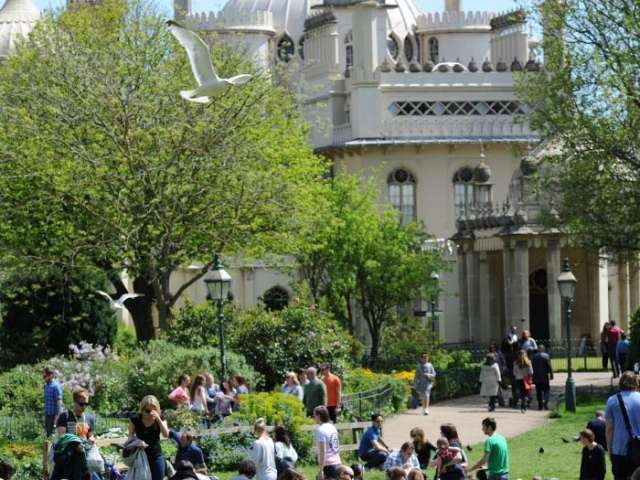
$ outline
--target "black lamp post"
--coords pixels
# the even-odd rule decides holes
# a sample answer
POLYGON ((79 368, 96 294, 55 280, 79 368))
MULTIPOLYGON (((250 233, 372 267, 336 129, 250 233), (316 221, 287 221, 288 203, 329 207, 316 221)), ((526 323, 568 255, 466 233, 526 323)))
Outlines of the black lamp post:
POLYGON ((565 387, 565 407, 567 411, 576 412, 576 402, 575 383, 572 374, 571 337, 571 325, 572 303, 575 295, 577 280, 571 271, 568 256, 564 261, 564 267, 562 272, 559 276, 557 280, 560 294, 562 298, 565 312, 566 334, 568 369, 568 374, 565 387))
POLYGON ((436 312, 437 294, 439 286, 439 277, 438 273, 434 271, 431 275, 431 278, 435 286, 434 290, 431 296, 431 304, 432 326, 432 332, 435 336, 437 332, 436 329, 436 312))
POLYGON ((216 303, 217 307, 217 314, 219 326, 219 342, 221 367, 223 380, 227 379, 227 369, 225 353, 224 326, 224 318, 222 308, 223 303, 228 297, 231 281, 231 277, 224 269, 218 254, 215 254, 213 267, 210 275, 205 281, 209 294, 210 299, 216 303))

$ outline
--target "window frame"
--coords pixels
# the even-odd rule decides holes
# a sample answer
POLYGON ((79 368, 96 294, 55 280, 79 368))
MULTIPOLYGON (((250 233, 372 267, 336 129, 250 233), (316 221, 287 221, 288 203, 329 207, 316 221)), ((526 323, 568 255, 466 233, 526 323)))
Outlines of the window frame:
POLYGON ((389 202, 399 216, 400 225, 406 225, 417 220, 417 183, 416 178, 407 168, 399 167, 392 170, 387 177, 387 194, 389 202), (404 172, 407 177, 401 182, 397 176, 398 172, 404 172))

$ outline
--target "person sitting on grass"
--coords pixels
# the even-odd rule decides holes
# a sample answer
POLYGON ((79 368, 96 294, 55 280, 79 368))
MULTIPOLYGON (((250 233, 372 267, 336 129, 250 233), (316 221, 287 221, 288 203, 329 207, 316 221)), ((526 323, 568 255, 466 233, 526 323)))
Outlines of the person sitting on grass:
POLYGON ((177 466, 182 461, 189 461, 194 467, 197 472, 207 475, 207 469, 203 453, 199 447, 193 443, 193 434, 190 432, 184 432, 180 433, 170 428, 169 433, 169 438, 176 443, 177 449, 174 465, 177 466))
POLYGON ((358 464, 353 464, 352 463, 351 468, 354 474, 353 479, 356 480, 364 480, 364 468, 362 465, 358 464))
POLYGON ((435 460, 430 465, 435 468, 441 480, 463 480, 465 477, 465 472, 460 464, 464 461, 459 448, 450 446, 448 440, 443 437, 437 440, 436 444, 438 449, 437 451, 435 460))
POLYGON ((383 417, 379 414, 372 414, 371 419, 372 425, 366 431, 362 437, 358 449, 358 455, 362 460, 366 462, 366 467, 370 469, 373 468, 380 468, 385 462, 390 453, 390 449, 384 441, 381 435, 383 417))
POLYGON ((421 468, 426 469, 429 463, 433 453, 437 452, 437 447, 430 443, 425 437, 425 433, 423 429, 419 427, 415 427, 410 432, 410 436, 413 442, 415 452, 421 468))
POLYGON ((606 472, 606 467, 605 452, 602 446, 596 443, 594 433, 588 429, 584 429, 579 433, 580 441, 583 446, 580 470, 580 480, 604 480, 606 472))
POLYGON ((407 480, 426 480, 424 473, 419 469, 412 469, 409 473, 407 477, 407 480))
POLYGON ((393 467, 387 472, 387 476, 388 480, 407 480, 407 471, 404 469, 400 467, 393 467))
POLYGON ((408 474, 409 471, 415 468, 420 468, 420 465, 414 451, 413 443, 405 442, 398 451, 392 452, 387 458, 382 468, 387 472, 387 476, 390 476, 390 470, 396 467, 400 467, 408 474))
POLYGON ((231 480, 250 480, 254 478, 256 474, 256 466, 254 462, 250 460, 245 460, 240 463, 238 475, 231 480))

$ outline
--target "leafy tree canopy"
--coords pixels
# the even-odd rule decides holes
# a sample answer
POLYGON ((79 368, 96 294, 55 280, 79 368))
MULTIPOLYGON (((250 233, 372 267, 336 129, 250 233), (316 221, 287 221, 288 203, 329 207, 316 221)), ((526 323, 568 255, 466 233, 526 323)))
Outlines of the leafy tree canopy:
MULTIPOLYGON (((155 336, 150 305, 156 304, 161 328, 170 323, 170 310, 185 289, 207 272, 216 251, 229 254, 285 253, 324 166, 306 144, 306 129, 288 91, 272 82, 270 75, 254 71, 255 78, 243 87, 230 89, 207 106, 182 101, 177 92, 194 84, 185 52, 168 32, 159 13, 143 1, 106 0, 96 7, 76 6, 44 16, 27 41, 0 68, 0 204, 0 259, 5 267, 38 268, 45 266, 72 268, 97 268, 110 274, 118 296, 127 290, 116 273, 125 268, 134 281, 134 290, 145 295, 128 303, 141 340, 155 336), (199 274, 182 283, 170 285, 170 277, 177 267, 199 261, 205 266, 199 274)), ((213 37, 212 57, 220 74, 226 76, 252 70, 239 54, 221 49, 213 37)))
POLYGON ((533 107, 531 117, 532 124, 549 146, 549 159, 553 175, 546 178, 547 184, 561 194, 561 220, 578 241, 588 246, 621 252, 640 249, 640 111, 640 4, 634 0, 577 0, 565 1, 556 0, 540 2, 536 11, 545 30, 543 44, 545 67, 543 74, 525 74, 520 81, 520 96, 533 107))

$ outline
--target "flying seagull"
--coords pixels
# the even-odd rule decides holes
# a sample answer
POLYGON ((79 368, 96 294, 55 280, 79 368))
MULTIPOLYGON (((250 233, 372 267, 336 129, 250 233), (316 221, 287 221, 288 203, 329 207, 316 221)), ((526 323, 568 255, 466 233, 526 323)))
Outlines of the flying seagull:
POLYGON ((134 293, 129 293, 122 295, 119 299, 115 300, 106 292, 99 290, 95 291, 109 301, 111 310, 116 311, 121 310, 126 308, 124 304, 127 300, 143 296, 142 294, 134 293))
POLYGON ((185 99, 192 102, 203 103, 209 103, 209 98, 222 92, 230 86, 240 85, 248 82, 253 76, 246 74, 239 75, 229 78, 220 78, 216 73, 211 60, 210 51, 206 43, 194 32, 185 28, 173 20, 167 20, 166 23, 171 33, 178 41, 187 52, 194 77, 198 83, 198 87, 195 90, 181 91, 180 95, 185 99))

